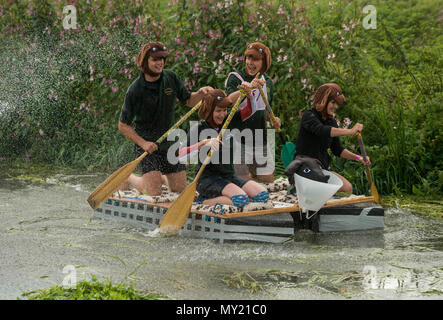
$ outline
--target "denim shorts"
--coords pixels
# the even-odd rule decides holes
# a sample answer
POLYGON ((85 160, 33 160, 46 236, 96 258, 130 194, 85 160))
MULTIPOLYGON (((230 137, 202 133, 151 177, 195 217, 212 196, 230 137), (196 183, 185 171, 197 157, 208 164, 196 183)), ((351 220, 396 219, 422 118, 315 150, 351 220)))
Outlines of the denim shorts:
POLYGON ((197 183, 197 190, 199 194, 200 198, 204 198, 209 199, 217 197, 222 195, 222 190, 230 183, 234 184, 241 188, 250 180, 245 178, 234 175, 225 177, 224 176, 210 175, 201 176, 197 183))

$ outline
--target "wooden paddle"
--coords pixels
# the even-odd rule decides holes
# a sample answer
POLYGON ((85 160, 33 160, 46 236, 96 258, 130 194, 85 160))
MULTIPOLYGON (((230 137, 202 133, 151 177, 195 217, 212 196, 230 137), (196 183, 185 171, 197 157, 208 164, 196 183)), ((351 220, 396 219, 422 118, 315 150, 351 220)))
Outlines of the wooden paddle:
MULTIPOLYGON (((365 167, 368 179, 370 185, 371 195, 373 196, 376 203, 380 203, 380 200, 378 192, 376 187, 374 183, 373 182, 369 168, 369 166, 365 165, 365 167)), ((361 133, 358 133, 357 135, 360 147, 360 149, 362 153, 364 161, 366 161, 367 157, 364 145, 363 140, 361 133)))
MULTIPOLYGON (((284 142, 285 139, 284 139, 280 128, 276 129, 279 134, 282 145, 283 144, 281 152, 281 158, 285 168, 292 162, 295 152, 295 145, 291 142, 284 142)), ((267 98, 261 86, 260 85, 259 90, 261 95, 266 106, 268 112, 272 120, 272 122, 275 122, 275 116, 270 106, 267 98)))
MULTIPOLYGON (((97 187, 89 196, 87 200, 91 207, 95 210, 126 181, 129 176, 140 162, 148 153, 146 150, 143 154, 133 161, 120 168, 116 171, 97 187)), ((159 144, 166 139, 170 132, 178 127, 193 113, 200 107, 201 101, 196 105, 187 113, 165 133, 155 142, 159 144)))
MULTIPOLYGON (((177 235, 179 231, 185 223, 187 219, 193 203, 196 191, 197 182, 206 166, 209 162, 213 152, 211 148, 192 183, 188 185, 184 191, 180 195, 172 204, 162 218, 159 227, 160 233, 170 236, 177 235)), ((221 140, 222 136, 233 117, 246 93, 242 89, 236 102, 218 135, 218 140, 221 140)))

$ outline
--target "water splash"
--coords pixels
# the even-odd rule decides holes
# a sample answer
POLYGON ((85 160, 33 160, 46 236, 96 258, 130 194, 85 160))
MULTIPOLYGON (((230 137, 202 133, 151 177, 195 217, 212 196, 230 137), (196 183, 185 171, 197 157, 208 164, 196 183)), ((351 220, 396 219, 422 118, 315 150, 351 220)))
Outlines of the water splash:
POLYGON ((146 233, 142 233, 143 235, 147 237, 154 238, 162 237, 162 235, 159 228, 157 228, 153 230, 146 233))

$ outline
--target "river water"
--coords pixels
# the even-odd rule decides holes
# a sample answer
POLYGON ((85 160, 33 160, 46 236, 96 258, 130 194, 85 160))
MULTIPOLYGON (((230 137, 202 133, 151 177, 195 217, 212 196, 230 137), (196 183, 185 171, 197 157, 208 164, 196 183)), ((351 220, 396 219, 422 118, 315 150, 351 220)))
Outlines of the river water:
POLYGON ((237 242, 221 244, 205 239, 151 237, 152 233, 120 223, 92 218, 92 211, 86 200, 90 192, 105 179, 107 175, 53 173, 41 179, 32 179, 3 171, 0 175, 0 299, 15 299, 27 291, 89 279, 92 273, 102 280, 109 278, 116 282, 134 280, 134 287, 143 292, 155 291, 171 299, 381 299, 443 299, 443 221, 422 216, 403 210, 391 208, 385 211, 385 229, 371 232, 317 233, 302 231, 289 241, 279 244, 237 242))

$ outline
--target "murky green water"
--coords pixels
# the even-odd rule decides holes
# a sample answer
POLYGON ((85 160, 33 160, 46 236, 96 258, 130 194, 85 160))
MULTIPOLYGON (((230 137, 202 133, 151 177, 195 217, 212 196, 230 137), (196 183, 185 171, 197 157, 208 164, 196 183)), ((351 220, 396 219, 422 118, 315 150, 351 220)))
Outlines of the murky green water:
POLYGON ((440 219, 429 218, 403 210, 391 209, 386 211, 384 231, 315 234, 309 231, 302 231, 291 241, 281 244, 251 243, 231 243, 223 244, 203 239, 150 237, 147 231, 115 222, 92 219, 92 210, 86 202, 89 193, 108 176, 77 173, 52 172, 40 178, 8 173, 3 171, 0 178, 0 299, 14 299, 25 291, 47 287, 74 279, 88 279, 91 273, 102 279, 110 276, 114 281, 135 280, 135 287, 142 291, 156 291, 172 299, 443 299, 443 223, 440 219), (132 276, 127 276, 144 261, 147 261, 132 276))

